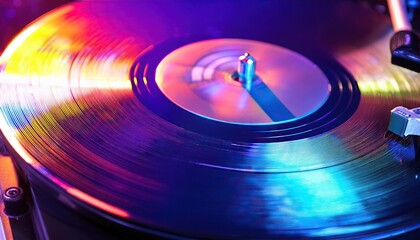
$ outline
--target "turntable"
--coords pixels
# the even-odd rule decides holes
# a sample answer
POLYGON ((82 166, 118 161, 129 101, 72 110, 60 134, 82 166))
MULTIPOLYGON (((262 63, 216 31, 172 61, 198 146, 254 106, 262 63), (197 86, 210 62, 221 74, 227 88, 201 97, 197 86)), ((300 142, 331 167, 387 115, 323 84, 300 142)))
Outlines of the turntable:
POLYGON ((420 178, 419 157, 420 82, 417 1, 409 2, 409 14, 403 1, 389 1, 389 7, 380 1, 282 0, 278 1, 148 1, 83 1, 66 4, 44 15, 29 25, 10 42, 0 58, 0 127, 2 136, 0 184, 2 192, 1 239, 126 239, 151 237, 209 239, 280 239, 289 238, 374 239, 392 237, 407 238, 418 236, 420 225, 420 178))

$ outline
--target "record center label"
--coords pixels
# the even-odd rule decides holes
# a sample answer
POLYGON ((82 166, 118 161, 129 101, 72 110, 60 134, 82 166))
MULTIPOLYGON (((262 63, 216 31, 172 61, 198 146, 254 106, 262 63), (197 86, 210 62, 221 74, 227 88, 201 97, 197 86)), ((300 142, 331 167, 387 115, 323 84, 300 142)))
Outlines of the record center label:
POLYGON ((191 43, 175 50, 168 54, 157 66, 155 79, 157 85, 164 95, 178 106, 199 116, 219 121, 238 124, 273 124, 298 120, 318 110, 326 101, 330 94, 330 82, 321 69, 312 61, 296 52, 276 45, 258 41, 239 39, 212 39, 191 43), (246 52, 250 53, 256 60, 256 76, 251 84, 246 86, 232 77, 238 68, 238 58, 246 52))
POLYGON ((165 121, 199 134, 223 139, 236 140, 244 142, 276 142, 297 140, 322 134, 335 128, 348 120, 357 109, 360 101, 360 93, 355 78, 336 59, 327 52, 315 48, 303 49, 287 48, 262 41, 229 38, 215 39, 203 36, 172 39, 157 45, 149 51, 140 55, 131 67, 130 74, 133 91, 141 104, 165 121), (256 64, 248 69, 256 69, 251 78, 238 78, 238 73, 243 69, 239 57, 244 55, 250 53, 256 64))

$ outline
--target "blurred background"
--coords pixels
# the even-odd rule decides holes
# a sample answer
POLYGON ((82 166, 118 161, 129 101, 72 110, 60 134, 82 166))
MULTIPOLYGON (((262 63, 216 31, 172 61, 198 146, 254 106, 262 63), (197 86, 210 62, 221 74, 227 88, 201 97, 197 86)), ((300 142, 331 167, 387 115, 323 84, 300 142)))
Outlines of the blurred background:
MULTIPOLYGON (((73 0, 0 0, 0 54, 14 36, 18 33, 29 23, 43 14, 56 7, 72 1, 73 0)), ((420 29, 420 0, 407 0, 407 4, 411 9, 410 13, 413 23, 415 29, 420 29)), ((387 14, 386 0, 341 0, 344 1, 349 1, 358 2, 385 14, 387 14)))

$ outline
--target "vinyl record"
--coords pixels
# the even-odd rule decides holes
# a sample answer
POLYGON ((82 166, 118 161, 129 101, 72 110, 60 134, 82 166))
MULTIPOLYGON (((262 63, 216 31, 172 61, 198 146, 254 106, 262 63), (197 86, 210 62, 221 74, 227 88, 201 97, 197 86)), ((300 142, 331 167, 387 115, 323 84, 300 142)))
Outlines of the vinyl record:
POLYGON ((93 211, 136 229, 179 236, 206 238, 353 237, 386 237, 417 228, 420 223, 420 202, 418 170, 414 165, 414 150, 411 141, 399 142, 385 136, 391 108, 401 105, 411 108, 419 105, 420 78, 418 74, 390 65, 388 43, 391 32, 387 16, 355 1, 172 1, 115 1, 78 2, 63 6, 35 21, 13 40, 0 58, 0 128, 10 148, 32 182, 43 182, 73 204, 87 206, 93 211), (239 57, 246 52, 256 58, 256 74, 246 87, 234 77, 239 57))

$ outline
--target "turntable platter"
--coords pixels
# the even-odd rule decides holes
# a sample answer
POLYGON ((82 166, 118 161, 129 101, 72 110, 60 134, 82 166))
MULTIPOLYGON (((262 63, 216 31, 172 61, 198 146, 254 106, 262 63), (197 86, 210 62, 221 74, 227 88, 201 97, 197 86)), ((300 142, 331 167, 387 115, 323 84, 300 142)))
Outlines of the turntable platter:
POLYGON ((390 109, 398 105, 413 107, 419 106, 420 75, 392 66, 388 61, 389 22, 386 17, 365 6, 348 1, 269 1, 248 1, 233 1, 91 1, 68 4, 35 21, 13 40, 0 59, 0 128, 11 149, 30 179, 40 179, 78 204, 86 206, 108 218, 116 219, 135 228, 154 230, 179 236, 214 238, 244 237, 249 238, 369 236, 382 237, 416 228, 420 222, 420 202, 418 170, 410 165, 414 160, 412 143, 399 144, 385 136, 390 109), (261 78, 260 88, 245 89, 231 78, 236 62, 220 59, 235 59, 231 49, 238 51, 254 51, 257 58, 256 74, 261 78), (194 69, 204 75, 206 68, 211 78, 189 83, 194 69), (291 110, 291 116, 273 117, 281 107, 291 110))

